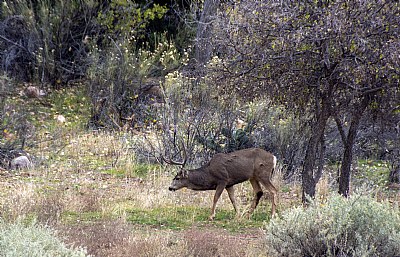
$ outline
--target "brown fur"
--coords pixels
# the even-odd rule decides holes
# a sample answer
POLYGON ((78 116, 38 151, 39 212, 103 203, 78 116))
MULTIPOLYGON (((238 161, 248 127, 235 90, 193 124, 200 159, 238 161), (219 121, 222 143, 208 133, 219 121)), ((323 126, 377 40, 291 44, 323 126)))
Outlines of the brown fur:
POLYGON ((218 153, 205 166, 192 170, 181 170, 175 177, 169 189, 172 191, 178 190, 184 187, 195 190, 216 190, 214 197, 211 213, 210 220, 214 219, 216 204, 224 189, 226 189, 236 212, 238 212, 234 195, 234 185, 249 180, 254 190, 254 197, 248 214, 250 215, 258 205, 259 201, 263 194, 261 184, 272 194, 272 215, 274 215, 276 207, 277 190, 271 182, 272 175, 274 171, 276 163, 276 157, 270 153, 258 148, 250 148, 226 154, 218 153))

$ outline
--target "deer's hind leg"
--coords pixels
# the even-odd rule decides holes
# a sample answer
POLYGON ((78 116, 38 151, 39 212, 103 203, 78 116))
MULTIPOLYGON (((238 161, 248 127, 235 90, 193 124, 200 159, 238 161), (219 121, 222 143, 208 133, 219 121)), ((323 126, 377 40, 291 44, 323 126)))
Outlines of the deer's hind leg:
POLYGON ((228 193, 229 198, 233 206, 236 213, 237 216, 238 214, 238 209, 236 203, 234 191, 235 193, 235 191, 233 186, 229 186, 231 187, 227 187, 226 190, 228 193))
POLYGON ((265 187, 271 194, 272 200, 271 198, 272 206, 272 216, 274 216, 276 211, 277 199, 278 192, 277 191, 275 187, 271 182, 269 178, 260 178, 261 183, 262 183, 265 187))
POLYGON ((261 188, 260 184, 256 179, 252 178, 249 180, 253 188, 254 192, 254 197, 252 201, 250 209, 248 213, 248 217, 250 217, 259 203, 260 200, 263 194, 263 192, 261 188))

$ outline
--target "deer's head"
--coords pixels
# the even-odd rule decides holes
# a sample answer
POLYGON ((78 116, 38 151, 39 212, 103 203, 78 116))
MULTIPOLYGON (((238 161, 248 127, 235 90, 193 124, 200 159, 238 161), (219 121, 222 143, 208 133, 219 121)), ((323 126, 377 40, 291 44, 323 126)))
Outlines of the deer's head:
POLYGON ((175 191, 187 186, 188 182, 188 171, 185 169, 183 168, 182 167, 174 178, 169 188, 170 191, 175 191))

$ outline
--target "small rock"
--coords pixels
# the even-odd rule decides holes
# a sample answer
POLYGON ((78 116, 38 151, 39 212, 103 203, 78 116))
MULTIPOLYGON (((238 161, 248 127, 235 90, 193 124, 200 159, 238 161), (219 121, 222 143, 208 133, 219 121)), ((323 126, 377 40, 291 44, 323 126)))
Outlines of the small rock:
POLYGON ((62 115, 58 115, 57 114, 56 119, 59 123, 65 123, 66 122, 66 118, 62 115))
POLYGON ((37 98, 41 97, 45 95, 45 92, 34 86, 28 86, 24 91, 25 95, 29 98, 37 98))
POLYGON ((31 168, 32 166, 32 164, 30 160, 25 156, 20 156, 13 159, 10 164, 10 168, 13 170, 20 169, 24 169, 31 168))

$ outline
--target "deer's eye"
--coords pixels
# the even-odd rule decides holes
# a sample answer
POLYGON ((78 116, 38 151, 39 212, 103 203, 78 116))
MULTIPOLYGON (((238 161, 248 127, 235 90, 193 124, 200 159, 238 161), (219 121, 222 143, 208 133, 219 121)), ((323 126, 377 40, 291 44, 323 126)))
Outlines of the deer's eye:
POLYGON ((175 180, 180 180, 180 177, 175 177, 175 180))

